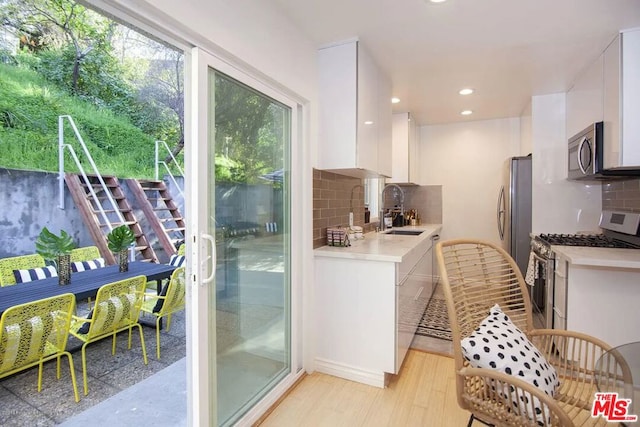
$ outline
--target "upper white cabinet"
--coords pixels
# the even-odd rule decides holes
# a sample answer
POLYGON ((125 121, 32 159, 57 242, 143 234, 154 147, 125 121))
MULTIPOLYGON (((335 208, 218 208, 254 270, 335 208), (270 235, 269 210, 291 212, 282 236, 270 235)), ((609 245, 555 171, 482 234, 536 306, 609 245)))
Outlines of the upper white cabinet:
POLYGON ((637 168, 640 164, 640 110, 640 28, 620 33, 612 43, 608 46, 603 55, 603 101, 604 139, 604 165, 605 169, 630 167, 637 168))
POLYGON ((603 56, 601 55, 597 60, 582 71, 577 78, 574 84, 567 93, 566 102, 566 133, 567 139, 583 130, 588 126, 592 124, 603 120, 603 56))
POLYGON ((392 163, 392 177, 386 181, 390 183, 407 184, 419 184, 419 171, 417 166, 418 152, 418 127, 416 122, 410 113, 395 113, 392 119, 392 148, 393 152, 392 163))
POLYGON ((376 65, 372 58, 359 41, 350 41, 324 48, 319 50, 319 123, 318 168, 358 177, 391 175, 391 84, 390 80, 376 65))

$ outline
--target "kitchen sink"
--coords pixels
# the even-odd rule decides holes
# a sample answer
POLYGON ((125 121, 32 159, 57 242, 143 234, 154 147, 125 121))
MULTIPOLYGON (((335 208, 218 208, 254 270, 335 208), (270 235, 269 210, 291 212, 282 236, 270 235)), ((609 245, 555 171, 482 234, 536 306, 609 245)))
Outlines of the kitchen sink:
POLYGON ((404 230, 392 229, 392 230, 385 232, 385 234, 402 235, 418 236, 424 232, 423 230, 404 230))

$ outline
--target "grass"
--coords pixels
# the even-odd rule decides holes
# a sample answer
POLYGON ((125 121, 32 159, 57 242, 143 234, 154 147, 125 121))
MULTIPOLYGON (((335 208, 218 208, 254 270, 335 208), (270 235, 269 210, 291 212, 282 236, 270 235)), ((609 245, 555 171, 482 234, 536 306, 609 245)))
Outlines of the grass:
MULTIPOLYGON (((154 178, 154 139, 124 119, 115 115, 108 109, 98 107, 68 94, 30 70, 0 63, 0 159, 0 167, 19 169, 51 171, 58 171, 58 116, 71 115, 101 174, 121 177, 154 178)), ((89 174, 89 164, 83 160, 84 156, 69 124, 64 127, 65 143, 70 144, 78 154, 89 174)), ((65 168, 67 172, 79 171, 69 154, 65 154, 65 168)))

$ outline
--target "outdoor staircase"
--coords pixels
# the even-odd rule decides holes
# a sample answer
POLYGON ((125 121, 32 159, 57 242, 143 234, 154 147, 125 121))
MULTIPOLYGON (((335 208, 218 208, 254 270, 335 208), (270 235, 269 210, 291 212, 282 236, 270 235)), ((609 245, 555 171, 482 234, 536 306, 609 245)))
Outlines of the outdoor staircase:
POLYGON ((185 221, 167 186, 163 180, 147 180, 125 179, 129 189, 136 199, 138 204, 141 208, 157 237, 159 242, 168 256, 176 254, 178 244, 185 240, 185 221))
POLYGON ((106 236, 112 229, 124 224, 128 225, 136 237, 136 258, 157 263, 159 262, 156 254, 142 230, 128 202, 116 177, 106 176, 102 177, 106 187, 102 186, 97 176, 87 175, 88 182, 86 182, 82 175, 65 173, 65 181, 79 210, 93 240, 100 251, 101 255, 109 265, 117 263, 115 256, 108 248, 106 236), (116 206, 111 205, 110 198, 114 201, 116 206), (94 199, 91 188, 97 197, 94 199))

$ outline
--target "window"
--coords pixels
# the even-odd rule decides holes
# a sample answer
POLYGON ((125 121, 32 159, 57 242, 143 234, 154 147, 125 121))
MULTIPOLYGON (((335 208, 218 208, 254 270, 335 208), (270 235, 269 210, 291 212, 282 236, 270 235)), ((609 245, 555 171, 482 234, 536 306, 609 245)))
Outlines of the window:
POLYGON ((380 186, 383 185, 384 181, 383 179, 373 178, 368 178, 364 180, 364 202, 365 206, 369 208, 370 214, 370 222, 374 222, 378 221, 379 211, 379 206, 380 186))

